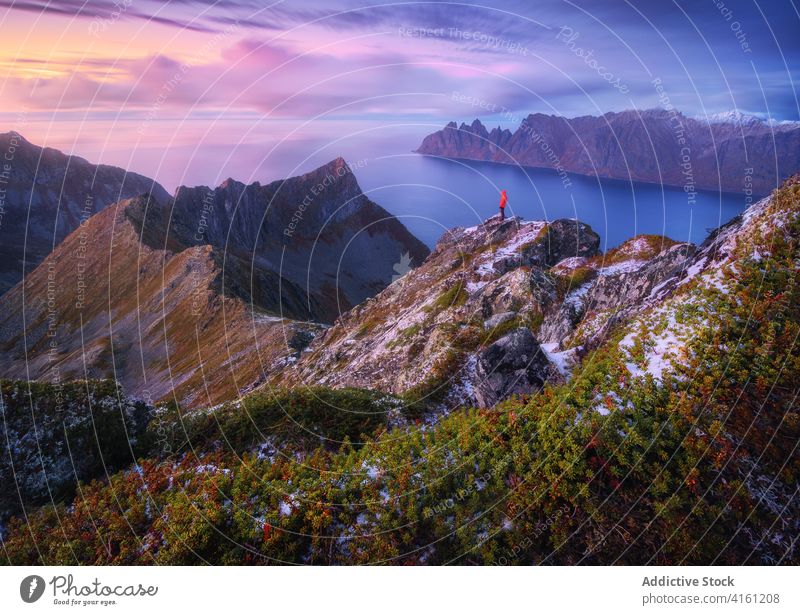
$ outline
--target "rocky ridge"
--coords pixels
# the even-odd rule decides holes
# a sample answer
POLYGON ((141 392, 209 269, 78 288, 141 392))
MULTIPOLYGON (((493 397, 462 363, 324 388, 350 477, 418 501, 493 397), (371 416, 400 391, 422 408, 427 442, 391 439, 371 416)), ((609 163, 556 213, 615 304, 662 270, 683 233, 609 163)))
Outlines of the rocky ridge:
POLYGON ((364 197, 346 162, 340 158, 308 174, 262 186, 227 181, 217 188, 180 188, 172 200, 145 195, 121 201, 86 219, 22 282, 0 298, 0 353, 2 377, 53 381, 110 378, 122 383, 127 393, 150 402, 172 399, 187 407, 206 406, 241 396, 292 361, 329 319, 386 286, 394 275, 393 265, 406 256, 412 265, 425 258, 429 250, 384 210, 364 197))
POLYGON ((687 117, 676 111, 653 109, 640 112, 635 111, 611 112, 599 117, 587 116, 568 118, 538 113, 528 115, 515 132, 497 127, 489 131, 477 118, 470 125, 451 122, 445 128, 426 137, 417 151, 421 154, 554 169, 560 173, 576 173, 596 177, 646 182, 679 187, 691 192, 699 189, 758 195, 766 195, 800 167, 800 122, 776 123, 738 116, 699 119, 687 117))
POLYGON ((353 171, 342 157, 306 174, 262 185, 258 182, 248 185, 229 179, 214 189, 203 187, 179 187, 173 201, 162 212, 148 212, 157 228, 169 228, 170 236, 187 246, 211 245, 224 263, 227 283, 238 286, 238 293, 262 308, 295 319, 331 322, 341 313, 385 288, 395 274, 394 267, 405 255, 413 266, 422 262, 430 251, 396 219, 362 193, 353 171))
POLYGON ((640 235, 605 255, 599 254, 599 238, 588 225, 567 219, 550 222, 492 218, 476 227, 451 229, 424 263, 371 299, 347 313, 305 350, 297 363, 272 380, 373 388, 451 406, 472 405, 488 407, 513 394, 529 394, 539 389, 546 382, 557 382, 568 377, 572 367, 589 349, 597 347, 610 331, 670 292, 680 275, 689 266, 696 247, 660 237, 640 235))
POLYGON ((260 360, 268 367, 292 354, 286 341, 301 324, 263 312, 245 300, 223 291, 223 271, 210 245, 186 247, 174 243, 167 249, 156 249, 143 243, 132 213, 155 203, 143 196, 117 203, 96 215, 63 242, 26 280, 0 298, 0 351, 4 377, 53 381, 108 378, 121 382, 127 393, 149 402, 174 399, 187 406, 212 404, 237 396, 262 377, 260 360))

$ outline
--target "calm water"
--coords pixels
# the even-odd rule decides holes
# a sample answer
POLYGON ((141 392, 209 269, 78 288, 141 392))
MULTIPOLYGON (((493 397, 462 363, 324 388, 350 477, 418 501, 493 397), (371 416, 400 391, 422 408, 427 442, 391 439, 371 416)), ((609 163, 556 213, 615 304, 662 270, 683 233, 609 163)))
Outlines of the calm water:
POLYGON ((691 207, 683 190, 650 185, 570 175, 567 189, 556 172, 485 163, 452 161, 410 154, 381 158, 357 174, 362 188, 374 200, 399 217, 414 234, 431 246, 447 226, 471 226, 496 213, 499 189, 507 189, 511 212, 526 219, 577 218, 591 225, 600 236, 602 249, 612 248, 639 233, 662 234, 681 241, 701 242, 711 230, 726 222, 742 211, 745 205, 743 196, 700 192, 691 207))
POLYGON ((75 122, 52 124, 29 124, 23 132, 30 140, 84 156, 92 161, 118 165, 157 179, 171 192, 179 185, 217 185, 229 176, 247 183, 258 181, 264 183, 310 170, 341 155, 351 163, 362 189, 376 202, 401 219, 414 234, 432 247, 445 228, 473 225, 496 213, 500 189, 508 190, 510 211, 527 219, 580 218, 600 234, 606 250, 639 233, 664 234, 676 240, 701 242, 709 231, 737 215, 745 206, 744 196, 701 192, 692 207, 681 189, 570 175, 568 189, 555 172, 492 164, 449 161, 412 153, 424 137, 444 124, 394 119, 383 121, 344 120, 311 122, 243 119, 218 121, 165 121, 152 126, 143 137, 137 132, 140 122, 114 121, 102 130, 75 122))

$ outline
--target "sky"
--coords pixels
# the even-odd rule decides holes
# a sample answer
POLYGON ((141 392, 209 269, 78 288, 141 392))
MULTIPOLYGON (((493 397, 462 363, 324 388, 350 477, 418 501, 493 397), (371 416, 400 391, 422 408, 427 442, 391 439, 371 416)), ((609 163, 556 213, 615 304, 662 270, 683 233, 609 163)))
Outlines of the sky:
POLYGON ((647 0, 590 1, 388 2, 381 0, 177 1, 0 0, 0 131, 15 129, 38 141, 69 149, 77 144, 100 151, 115 134, 117 151, 145 142, 152 147, 167 147, 189 123, 195 140, 228 122, 355 121, 443 123, 476 118, 511 128, 531 112, 574 116, 671 105, 688 115, 705 115, 734 109, 780 120, 800 120, 797 85, 800 68, 800 14, 796 0, 647 0))

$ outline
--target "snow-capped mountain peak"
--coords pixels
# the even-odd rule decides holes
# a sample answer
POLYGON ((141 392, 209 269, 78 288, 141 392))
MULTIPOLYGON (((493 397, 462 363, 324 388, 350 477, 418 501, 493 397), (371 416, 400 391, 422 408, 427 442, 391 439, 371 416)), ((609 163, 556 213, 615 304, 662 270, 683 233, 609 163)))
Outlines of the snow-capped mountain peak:
POLYGON ((736 109, 725 111, 712 114, 695 116, 695 119, 712 124, 719 124, 730 123, 746 125, 753 125, 762 124, 770 126, 793 126, 800 125, 800 122, 785 120, 780 120, 770 117, 762 117, 736 109))

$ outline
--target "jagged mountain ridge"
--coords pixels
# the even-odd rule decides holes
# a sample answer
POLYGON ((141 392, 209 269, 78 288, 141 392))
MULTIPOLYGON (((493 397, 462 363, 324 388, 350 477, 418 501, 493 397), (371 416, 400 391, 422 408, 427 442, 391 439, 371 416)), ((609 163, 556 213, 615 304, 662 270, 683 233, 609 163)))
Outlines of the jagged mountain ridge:
POLYGON ((253 311, 248 301, 223 293, 221 269, 209 245, 157 250, 141 242, 139 230, 129 216, 129 210, 146 206, 147 198, 137 197, 108 207, 64 240, 49 257, 22 282, 0 298, 2 342, 0 349, 4 377, 54 381, 73 379, 112 378, 122 383, 128 393, 150 402, 174 398, 186 406, 209 405, 237 395, 262 377, 260 359, 268 367, 291 354, 286 341, 296 326, 289 321, 253 311), (87 237, 92 237, 90 250, 83 247, 87 237))
POLYGON ((0 298, 0 353, 3 377, 56 381, 77 378, 116 378, 128 393, 154 402, 172 397, 185 406, 207 405, 240 396, 288 361, 323 327, 307 320, 330 319, 366 295, 381 290, 391 279, 394 264, 406 253, 421 262, 428 250, 385 211, 364 197, 344 160, 338 159, 308 174, 263 186, 246 186, 229 180, 216 189, 180 188, 172 201, 146 195, 121 201, 90 218, 60 244, 24 281, 0 298), (340 260, 350 267, 347 279, 336 276, 340 260), (297 230, 287 243, 281 240, 290 223, 297 230), (315 192, 298 219, 295 215, 306 196, 315 192), (305 266, 312 270, 307 278, 301 274, 305 266), (281 267, 280 257, 292 265, 281 267))
POLYGON ((3 153, 6 167, 0 180, 0 195, 2 199, 2 222, 0 226, 0 294, 4 293, 23 278, 23 259, 26 272, 32 271, 63 239, 86 219, 117 201, 150 192, 158 199, 168 199, 168 193, 155 180, 109 165, 95 165, 77 156, 70 156, 51 148, 43 148, 30 143, 17 132, 0 133, 0 149, 3 153))
POLYGON ((412 266, 422 262, 430 251, 390 214, 363 194, 352 171, 341 157, 309 173, 263 185, 257 182, 248 186, 230 179, 213 190, 206 187, 179 187, 168 213, 156 214, 160 227, 168 220, 170 235, 186 245, 212 244, 226 261, 226 269, 239 270, 239 280, 234 270, 231 281, 261 307, 294 318, 331 322, 341 313, 383 289, 392 279, 395 265, 405 253, 410 257, 412 266), (296 291, 280 297, 268 280, 262 279, 265 271, 289 282, 296 291), (203 211, 202 222, 198 221, 197 211, 203 211))
POLYGON ((654 319, 672 306, 688 304, 688 291, 707 278, 716 283, 737 236, 746 232, 748 222, 762 214, 768 200, 761 200, 744 214, 717 230, 700 248, 661 236, 637 236, 605 254, 598 253, 599 239, 590 227, 572 219, 551 222, 492 219, 469 229, 456 228, 446 233, 425 263, 347 314, 316 339, 298 361, 273 380, 375 388, 397 394, 416 392, 454 407, 460 405, 489 407, 515 393, 530 394, 547 382, 560 382, 589 353, 621 330, 655 350, 651 359, 631 360, 632 372, 663 374, 666 358, 678 358, 680 342, 690 329, 681 325, 679 334, 661 326, 662 345, 647 342, 648 333, 656 328, 654 319), (513 357, 526 357, 520 366, 513 368, 513 357))
POLYGON ((654 109, 640 112, 635 111, 611 112, 599 117, 587 116, 572 118, 537 113, 528 115, 515 132, 497 127, 490 131, 477 119, 470 125, 451 122, 443 129, 425 137, 417 152, 422 154, 553 169, 597 177, 654 183, 694 190, 698 189, 766 195, 800 167, 800 123, 774 123, 736 120, 726 121, 689 118, 675 111, 654 109))

